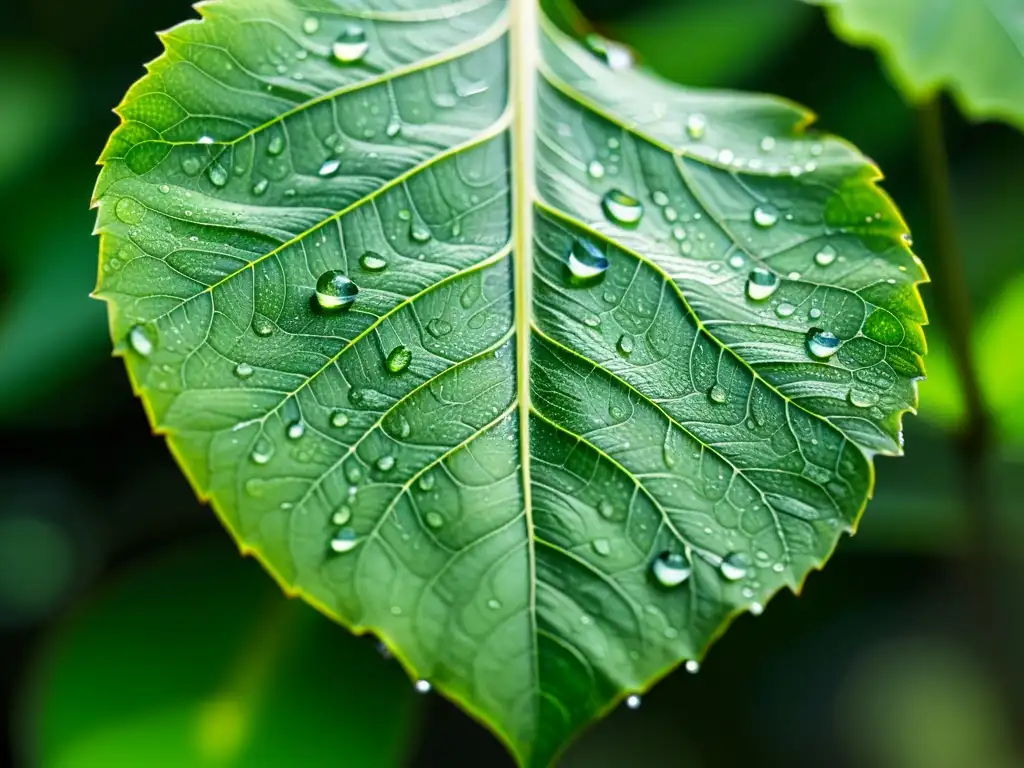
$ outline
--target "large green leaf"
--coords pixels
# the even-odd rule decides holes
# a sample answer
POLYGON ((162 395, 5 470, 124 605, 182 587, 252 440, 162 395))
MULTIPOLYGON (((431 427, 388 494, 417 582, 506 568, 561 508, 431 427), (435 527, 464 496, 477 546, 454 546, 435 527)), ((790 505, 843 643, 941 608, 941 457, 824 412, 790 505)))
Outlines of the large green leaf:
POLYGON ((875 185, 878 171, 845 142, 806 133, 807 112, 769 97, 681 89, 629 67, 621 51, 594 40, 589 52, 543 22, 533 2, 409 0, 364 1, 224 0, 199 7, 205 18, 162 35, 167 51, 125 98, 97 188, 103 265, 97 294, 109 302, 113 337, 153 421, 195 486, 237 538, 281 583, 355 631, 379 633, 414 677, 424 678, 495 730, 524 765, 546 765, 582 726, 688 659, 692 668, 732 618, 799 584, 855 525, 872 488, 872 455, 900 452, 900 416, 914 405, 924 345, 918 283, 924 272, 907 247, 900 215, 875 185), (361 289, 348 312, 321 309, 316 284, 331 270, 346 273, 361 289), (589 280, 574 278, 572 252, 608 269, 589 280))
POLYGON ((1024 14, 1019 0, 945 0, 939 3, 928 0, 806 0, 827 7, 830 23, 840 37, 853 44, 873 46, 879 50, 893 76, 905 94, 913 101, 924 101, 943 89, 950 89, 964 113, 975 119, 998 118, 1024 129, 1024 14))

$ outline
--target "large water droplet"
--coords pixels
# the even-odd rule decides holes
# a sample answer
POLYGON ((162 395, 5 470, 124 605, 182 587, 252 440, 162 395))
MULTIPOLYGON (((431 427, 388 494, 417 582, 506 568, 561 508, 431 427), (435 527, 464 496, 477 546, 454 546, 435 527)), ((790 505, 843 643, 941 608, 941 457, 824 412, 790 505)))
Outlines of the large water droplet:
POLYGON ((627 334, 623 334, 618 340, 617 347, 620 354, 625 357, 631 355, 634 349, 634 342, 633 337, 627 334))
POLYGON ((692 569, 686 558, 682 554, 665 551, 654 557, 651 566, 652 573, 660 585, 667 587, 675 587, 685 582, 691 575, 692 569))
POLYGON ((144 218, 146 211, 145 207, 140 203, 134 199, 129 197, 124 197, 117 201, 115 208, 115 214, 119 220, 127 224, 132 225, 139 224, 144 218))
POLYGON ((644 212, 642 203, 638 200, 617 189, 613 189, 607 192, 602 199, 602 208, 607 218, 614 223, 624 227, 631 227, 637 225, 640 221, 644 212))
POLYGON ((266 436, 262 436, 257 439, 250 455, 251 460, 258 465, 265 465, 273 458, 275 447, 273 443, 266 436))
POLYGON ((595 553, 601 556, 606 556, 610 554, 611 550, 611 542, 606 538, 597 538, 592 543, 592 547, 595 553))
POLYGON ((633 65, 634 61, 633 55, 629 48, 596 34, 588 34, 585 40, 587 47, 607 64, 609 68, 616 71, 629 68, 633 65))
POLYGON ((356 284, 340 271, 331 270, 322 274, 317 283, 316 290, 316 300, 321 309, 328 311, 345 310, 351 307, 355 301, 358 291, 356 284))
POLYGON ((723 404, 727 402, 728 398, 728 394, 724 387, 719 384, 715 384, 709 391, 709 399, 716 404, 723 404))
POLYGON ((336 553, 343 554, 351 551, 356 548, 359 542, 358 537, 354 529, 346 527, 339 530, 331 540, 330 545, 331 549, 336 553))
POLYGON ((837 255, 837 251, 832 245, 826 245, 816 253, 814 259, 816 264, 823 267, 828 266, 835 262, 837 255))
POLYGON ((840 345, 840 341, 836 335, 828 331, 823 330, 819 328, 811 328, 807 334, 807 347, 810 354, 814 357, 820 359, 827 359, 836 353, 840 345))
POLYGON ((301 420, 297 420, 289 425, 287 429, 287 435, 289 439, 296 440, 301 438, 305 433, 305 424, 301 420))
POLYGON ((332 46, 332 54, 339 63, 348 64, 361 60, 368 52, 369 46, 365 30, 359 24, 347 24, 332 46))
POLYGON ((270 140, 267 147, 267 152, 272 156, 280 155, 284 148, 284 137, 280 134, 275 134, 270 140))
POLYGON ((254 373, 254 369, 251 364, 244 362, 239 362, 235 368, 235 375, 240 379, 244 380, 250 378, 254 373))
POLYGON ((317 173, 322 177, 327 177, 336 173, 340 166, 340 160, 333 158, 324 162, 317 173))
POLYGON ((386 455, 379 458, 376 463, 377 469, 383 472, 387 472, 394 468, 396 461, 394 456, 390 455, 386 455))
POLYGON ((385 270, 389 263, 381 256, 374 252, 366 252, 361 256, 360 261, 361 266, 364 270, 372 272, 379 272, 385 270))
POLYGON ((770 270, 764 267, 757 267, 749 273, 746 288, 747 296, 754 301, 762 301, 771 297, 778 289, 781 283, 780 277, 770 270))
POLYGON ((748 570, 748 564, 745 556, 741 553, 731 553, 724 558, 719 567, 722 577, 729 581, 737 581, 746 577, 748 570))
POLYGON ((336 428, 343 428, 347 426, 349 422, 349 416, 343 411, 337 410, 331 416, 331 425, 336 428))
POLYGON ((198 144, 203 145, 211 145, 215 143, 214 138, 208 135, 203 135, 197 140, 198 144))
POLYGON ((694 140, 699 140, 703 138, 706 131, 707 121, 703 114, 691 114, 687 120, 686 125, 687 134, 694 140))
POLYGON ((408 348, 403 345, 399 345, 388 354, 386 360, 386 365, 389 372, 395 374, 405 371, 410 365, 412 358, 412 354, 408 348))
POLYGON ((775 225, 779 219, 779 212, 777 208, 770 204, 764 204, 754 208, 752 215, 753 220, 756 225, 761 228, 769 228, 775 225))
POLYGON ((154 350, 155 346, 146 329, 140 325, 136 325, 130 329, 128 336, 129 343, 132 349, 138 354, 143 357, 147 357, 151 355, 154 350))
POLYGON ((609 262, 606 256, 593 244, 588 240, 576 237, 571 244, 568 259, 569 269, 573 277, 582 280, 592 279, 603 274, 609 267, 609 262))
POLYGON ((223 166, 218 163, 214 163, 209 169, 207 173, 209 179, 212 184, 219 188, 225 186, 228 180, 228 172, 223 166))

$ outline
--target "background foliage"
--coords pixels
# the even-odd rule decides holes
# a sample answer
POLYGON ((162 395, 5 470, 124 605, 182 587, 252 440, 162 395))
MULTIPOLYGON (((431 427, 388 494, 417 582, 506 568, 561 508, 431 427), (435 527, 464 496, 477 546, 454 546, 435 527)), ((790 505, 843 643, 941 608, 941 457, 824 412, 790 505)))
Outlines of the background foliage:
MULTIPOLYGON (((17 7, 0 35, 0 200, 5 236, 0 242, 0 424, 9 457, 0 470, 0 643, 5 661, 0 678, 9 725, 1 747, 17 765, 112 766, 101 750, 128 751, 174 744, 196 765, 273 766, 295 745, 256 743, 263 721, 307 727, 312 766, 332 752, 317 740, 329 733, 339 765, 435 765, 450 759, 453 743, 471 760, 502 766, 509 760, 490 736, 437 696, 411 697, 407 683, 367 640, 352 640, 298 604, 285 603, 252 561, 241 561, 212 514, 198 504, 160 441, 151 438, 120 363, 109 359, 103 306, 86 298, 94 283, 96 246, 88 204, 98 152, 117 119, 108 111, 161 48, 153 33, 191 15, 187 1, 95 0, 86 19, 69 0, 47 0, 17 7), (94 706, 101 687, 140 706, 94 706), (91 668, 124 668, 105 683, 82 672, 91 668), (373 757, 356 757, 369 732, 381 748, 373 757), (267 644, 265 627, 280 625, 280 640, 267 644), (278 699, 288 702, 280 712, 259 708, 278 699)), ((1023 689, 1020 669, 994 666, 987 621, 980 620, 970 541, 978 509, 962 504, 956 438, 965 413, 945 343, 944 316, 931 305, 929 379, 922 387, 921 417, 906 421, 907 459, 879 461, 879 484, 857 538, 844 541, 828 570, 812 576, 801 599, 781 595, 762 618, 744 617, 715 648, 700 675, 675 674, 646 697, 639 711, 620 710, 571 749, 563 765, 622 766, 642 743, 645 757, 676 765, 892 766, 898 768, 1015 765, 1020 718, 1003 684, 1023 689)), ((633 44, 648 65, 682 82, 778 93, 815 108, 822 128, 848 138, 880 164, 915 234, 915 248, 929 266, 935 253, 918 150, 917 120, 871 52, 846 46, 833 36, 819 8, 782 0, 640 0, 629 5, 595 0, 584 4, 606 34, 633 44)), ((958 229, 976 321, 971 331, 998 442, 986 466, 998 515, 1002 628, 1018 648, 1024 635, 1020 559, 1024 450, 1024 360, 1018 342, 1024 299, 1018 204, 1024 183, 1024 141, 1002 123, 970 124, 949 108, 945 111, 958 229)))

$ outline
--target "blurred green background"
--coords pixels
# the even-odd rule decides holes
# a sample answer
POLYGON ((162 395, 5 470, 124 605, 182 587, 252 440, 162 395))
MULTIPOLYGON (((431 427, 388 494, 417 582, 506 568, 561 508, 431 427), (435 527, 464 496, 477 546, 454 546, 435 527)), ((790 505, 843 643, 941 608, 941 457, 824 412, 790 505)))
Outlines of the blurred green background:
MULTIPOLYGON (((73 0, 38 0, 6 9, 0 44, 0 419, 5 458, 0 468, 0 685, 7 725, 0 743, 0 764, 70 768, 137 766, 362 766, 512 765, 496 741, 441 697, 416 694, 402 672, 366 638, 353 638, 296 601, 287 601, 253 561, 241 559, 212 513, 196 501, 161 440, 153 438, 119 361, 110 358, 104 306, 89 299, 97 262, 89 202, 96 158, 117 121, 110 110, 161 48, 153 32, 192 16, 188 1, 93 0, 85 13, 73 0)), ((1024 357, 1020 342, 1024 318, 1024 220, 1024 138, 1005 125, 968 125, 948 104, 945 113, 958 230, 975 317, 971 332, 998 441, 978 482, 988 484, 995 512, 984 563, 973 546, 984 488, 966 494, 956 443, 964 413, 932 288, 923 289, 932 319, 928 380, 921 387, 921 415, 906 421, 907 459, 879 459, 877 492, 856 538, 845 541, 825 571, 810 578, 802 597, 780 596, 763 617, 739 619, 695 677, 681 671, 654 688, 637 711, 620 710, 586 734, 563 759, 563 766, 625 766, 644 760, 667 766, 849 766, 853 768, 1008 768, 1021 765, 1024 634, 1024 357)), ((904 104, 872 52, 847 47, 832 36, 819 9, 791 0, 593 0, 579 3, 602 33, 633 45, 645 65, 684 84, 774 92, 811 106, 824 129, 850 139, 879 164, 913 231, 917 252, 932 267, 934 250, 915 110, 904 104)))

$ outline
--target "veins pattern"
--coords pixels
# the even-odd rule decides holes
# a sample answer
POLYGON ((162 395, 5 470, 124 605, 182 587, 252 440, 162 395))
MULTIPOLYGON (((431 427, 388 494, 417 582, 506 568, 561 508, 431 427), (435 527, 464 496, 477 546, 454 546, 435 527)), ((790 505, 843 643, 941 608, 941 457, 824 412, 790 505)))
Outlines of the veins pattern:
POLYGON ((501 0, 221 0, 199 7, 204 18, 161 35, 167 49, 117 109, 123 121, 105 152, 97 193, 102 254, 98 296, 109 302, 112 333, 155 428, 247 553, 255 554, 281 584, 354 630, 378 633, 408 668, 489 724, 525 765, 545 765, 584 724, 686 659, 699 659, 727 622, 788 586, 795 589, 855 525, 871 491, 873 454, 900 452, 900 416, 915 406, 925 320, 915 286, 925 274, 905 244, 903 224, 866 160, 841 140, 805 133, 806 114, 773 98, 678 89, 638 70, 616 71, 543 21, 533 61, 511 61, 508 25, 526 6, 501 0), (316 305, 317 279, 330 269, 345 273, 360 289, 351 310, 326 314, 316 305), (536 124, 522 133, 509 73, 527 65, 537 69, 536 124), (566 255, 583 239, 610 262, 598 280, 572 280, 566 255), (666 588, 652 576, 651 563, 662 551, 683 554, 692 572, 678 588, 666 588), (629 227, 607 215, 607 196, 615 190, 636 198, 645 213, 629 227), (826 360, 807 354, 811 325, 837 335, 840 350, 826 360), (753 301, 746 292, 751 269, 779 276, 771 301, 753 301), (512 183, 525 141, 533 144, 532 190, 512 183), (365 40, 361 55, 339 62, 335 42, 365 40), (531 293, 527 312, 516 310, 517 278, 526 275, 531 293), (524 210, 533 241, 519 244, 515 230, 524 210))

